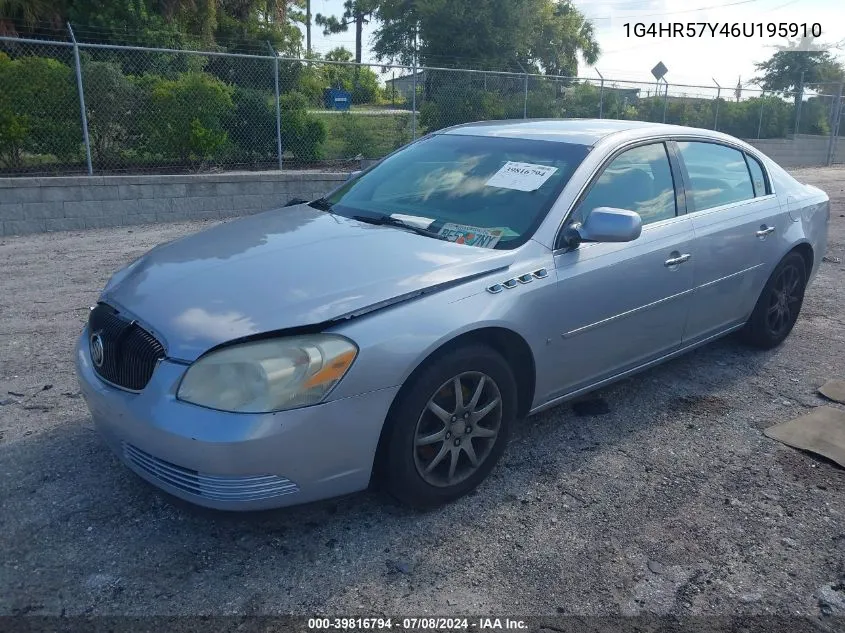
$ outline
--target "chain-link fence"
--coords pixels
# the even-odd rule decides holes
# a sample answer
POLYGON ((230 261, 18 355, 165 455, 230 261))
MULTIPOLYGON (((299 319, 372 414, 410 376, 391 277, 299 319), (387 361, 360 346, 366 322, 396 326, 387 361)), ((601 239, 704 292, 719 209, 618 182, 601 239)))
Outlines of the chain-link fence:
POLYGON ((829 162, 845 159, 833 141, 844 133, 841 84, 805 84, 791 95, 744 87, 701 86, 595 78, 556 77, 512 72, 364 64, 337 61, 292 59, 278 56, 268 44, 266 54, 179 50, 76 42, 69 29, 67 42, 0 37, 0 175, 161 173, 249 169, 347 169, 363 160, 378 159, 421 135, 452 125, 476 120, 536 118, 603 118, 660 122, 719 130, 744 139, 784 138, 796 134, 830 138, 829 162))

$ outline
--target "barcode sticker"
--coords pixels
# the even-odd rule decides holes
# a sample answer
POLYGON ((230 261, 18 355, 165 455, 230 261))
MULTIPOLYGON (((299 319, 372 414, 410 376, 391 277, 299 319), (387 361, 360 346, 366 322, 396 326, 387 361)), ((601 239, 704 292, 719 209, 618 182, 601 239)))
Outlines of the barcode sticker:
POLYGON ((491 176, 485 184, 491 186, 529 192, 536 190, 557 171, 556 167, 527 163, 508 161, 501 169, 491 176))

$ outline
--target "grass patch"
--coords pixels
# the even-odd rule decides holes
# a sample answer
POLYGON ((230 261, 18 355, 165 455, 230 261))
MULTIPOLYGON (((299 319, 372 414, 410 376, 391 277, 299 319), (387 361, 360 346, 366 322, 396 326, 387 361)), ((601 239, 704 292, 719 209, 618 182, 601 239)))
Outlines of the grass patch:
POLYGON ((340 113, 315 112, 311 115, 317 118, 326 126, 326 139, 322 146, 322 157, 327 160, 350 159, 360 156, 366 159, 379 159, 412 140, 411 113, 364 113, 352 111, 340 113))

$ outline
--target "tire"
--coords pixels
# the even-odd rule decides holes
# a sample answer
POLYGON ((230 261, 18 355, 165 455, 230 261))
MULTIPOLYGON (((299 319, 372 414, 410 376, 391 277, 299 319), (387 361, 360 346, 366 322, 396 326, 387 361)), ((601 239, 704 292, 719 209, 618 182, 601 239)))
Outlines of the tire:
POLYGON ((771 349, 781 344, 792 330, 802 307, 807 277, 806 264, 802 256, 794 251, 784 257, 772 273, 763 290, 748 321, 740 333, 744 342, 761 349, 771 349))
POLYGON ((390 411, 387 420, 387 437, 380 470, 386 490, 401 503, 420 509, 432 508, 453 501, 474 489, 487 477, 503 453, 508 440, 510 428, 517 415, 517 386, 511 369, 502 356, 486 346, 468 345, 435 357, 406 384, 390 411), (455 377, 461 385, 461 405, 456 401, 455 377), (477 465, 473 465, 471 455, 475 457, 477 465))

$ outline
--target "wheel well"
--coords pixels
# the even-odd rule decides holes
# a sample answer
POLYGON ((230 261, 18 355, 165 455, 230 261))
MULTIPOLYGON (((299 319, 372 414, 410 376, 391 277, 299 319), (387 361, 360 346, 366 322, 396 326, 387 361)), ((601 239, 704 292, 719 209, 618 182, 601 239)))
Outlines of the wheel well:
POLYGON ((796 252, 800 254, 805 261, 807 278, 809 279, 812 270, 814 259, 814 255, 812 247, 807 243, 801 243, 794 247, 790 252, 796 252))
POLYGON ((490 327, 476 330, 460 335, 437 350, 432 356, 446 350, 450 350, 461 344, 472 343, 480 343, 490 347, 502 355, 513 371, 517 385, 518 395, 518 417, 524 417, 530 409, 534 396, 536 372, 533 354, 527 342, 518 334, 505 328, 490 327))
MULTIPOLYGON (((523 337, 509 329, 497 327, 487 327, 464 333, 450 340, 439 347, 421 362, 406 379, 394 399, 391 409, 400 398, 406 387, 424 367, 441 355, 463 345, 478 343, 488 346, 498 352, 512 368, 517 387, 518 407, 517 413, 520 418, 526 416, 530 409, 534 396, 536 374, 534 358, 530 347, 523 337)), ((377 449, 373 473, 375 477, 379 476, 388 434, 387 423, 382 430, 377 449)))

